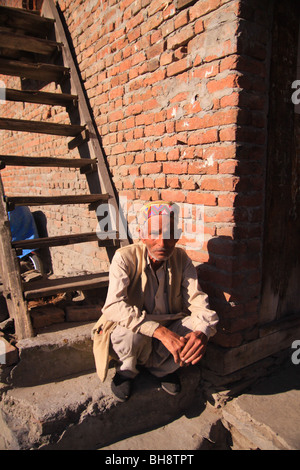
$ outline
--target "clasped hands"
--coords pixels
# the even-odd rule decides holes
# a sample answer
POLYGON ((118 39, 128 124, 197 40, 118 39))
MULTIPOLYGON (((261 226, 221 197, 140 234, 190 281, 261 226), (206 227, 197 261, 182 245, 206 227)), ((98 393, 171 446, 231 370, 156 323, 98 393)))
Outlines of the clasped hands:
POLYGON ((174 358, 174 362, 181 367, 185 365, 195 365, 201 360, 205 352, 208 339, 206 335, 200 331, 191 332, 184 336, 180 336, 167 328, 160 325, 155 331, 153 336, 162 342, 167 349, 171 352, 174 358))

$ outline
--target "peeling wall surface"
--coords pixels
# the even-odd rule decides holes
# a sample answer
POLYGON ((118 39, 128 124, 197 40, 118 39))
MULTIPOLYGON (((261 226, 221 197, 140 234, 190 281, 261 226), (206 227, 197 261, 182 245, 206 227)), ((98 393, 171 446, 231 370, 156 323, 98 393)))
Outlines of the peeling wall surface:
MULTIPOLYGON (((191 246, 188 235, 179 240, 198 267, 200 282, 220 317, 219 330, 213 342, 224 348, 233 348, 259 338, 260 312, 263 261, 268 263, 267 237, 263 251, 264 229, 276 226, 265 191, 267 162, 272 159, 272 146, 278 149, 278 126, 285 126, 287 120, 269 123, 270 66, 272 52, 273 2, 253 0, 58 0, 59 5, 69 32, 74 53, 100 136, 114 185, 120 197, 126 197, 130 204, 159 199, 167 199, 177 203, 204 207, 203 243, 191 246), (267 221, 265 225, 265 195, 267 199, 267 221)), ((84 176, 76 177, 72 168, 59 173, 54 169, 12 169, 2 171, 6 193, 13 195, 24 194, 39 195, 78 194, 89 190, 84 176)), ((66 139, 1 131, 0 151, 4 154, 65 157, 67 150, 66 139)), ((95 246, 80 246, 51 249, 54 271, 65 274, 71 269, 77 271, 97 271, 107 265, 106 255, 95 246)), ((70 206, 62 208, 41 207, 47 218, 49 236, 93 230, 97 223, 95 216, 84 208, 70 206)), ((68 123, 68 114, 62 109, 18 103, 5 103, 1 108, 1 116, 68 123)), ((275 194, 276 189, 268 166, 267 187, 275 194)), ((20 87, 19 79, 7 79, 0 76, 11 87, 20 87)), ((288 46, 292 50, 292 38, 288 45, 282 42, 282 62, 288 46)), ((55 84, 49 84, 43 90, 59 91, 55 84)), ((271 98, 276 103, 280 96, 274 89, 271 98)), ((280 148, 288 148, 289 142, 283 141, 280 148)), ((22 6, 17 2, 5 2, 11 6, 22 6)), ((69 156, 77 157, 74 149, 69 156)), ((284 83, 289 91, 292 84, 284 83)), ((287 106, 283 97, 282 106, 287 106)))

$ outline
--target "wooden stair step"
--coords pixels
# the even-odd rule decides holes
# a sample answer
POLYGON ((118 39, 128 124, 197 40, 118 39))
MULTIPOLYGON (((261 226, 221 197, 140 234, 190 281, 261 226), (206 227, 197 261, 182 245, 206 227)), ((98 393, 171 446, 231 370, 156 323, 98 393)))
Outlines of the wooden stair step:
POLYGON ((85 128, 85 126, 65 124, 60 124, 41 121, 32 121, 26 120, 12 119, 0 118, 0 129, 5 130, 38 133, 43 134, 56 135, 68 137, 75 137, 81 133, 85 128))
POLYGON ((92 166, 97 164, 97 159, 81 158, 66 158, 44 157, 28 157, 9 155, 0 155, 0 161, 2 164, 2 168, 5 166, 17 166, 40 167, 50 167, 79 168, 84 169, 85 167, 92 166))
POLYGON ((29 52, 44 55, 50 55, 57 51, 61 51, 63 46, 61 43, 56 42, 41 38, 37 38, 32 36, 28 36, 12 32, 0 26, 0 47, 21 51, 29 52))
POLYGON ((78 290, 86 290, 99 288, 108 286, 109 278, 107 271, 102 273, 82 275, 72 277, 31 281, 27 283, 22 282, 22 286, 25 299, 28 300, 54 295, 58 293, 67 292, 78 290))
POLYGON ((6 101, 26 102, 31 103, 50 105, 57 106, 67 107, 71 105, 77 106, 78 102, 78 97, 75 95, 60 93, 56 93, 44 92, 28 90, 26 91, 7 88, 5 91, 5 97, 6 101))
POLYGON ((23 240, 11 242, 14 249, 26 249, 33 250, 38 248, 51 247, 64 246, 89 242, 93 242, 95 241, 99 242, 99 246, 118 246, 118 240, 115 232, 105 232, 106 238, 100 240, 96 232, 87 232, 85 233, 77 234, 73 234, 63 235, 51 237, 40 238, 29 240, 23 240))
POLYGON ((86 195, 79 195, 57 196, 29 196, 9 197, 5 196, 5 200, 8 205, 9 211, 11 207, 23 206, 27 206, 32 207, 32 206, 55 205, 80 204, 84 204, 101 203, 107 202, 110 197, 108 194, 90 194, 86 195))
POLYGON ((43 17, 25 10, 20 9, 11 7, 4 6, 0 6, 0 25, 11 28, 17 29, 31 34, 40 36, 45 37, 53 28, 55 21, 56 20, 43 17))
POLYGON ((1 74, 42 81, 49 82, 54 82, 58 83, 64 78, 69 78, 70 74, 69 68, 57 65, 52 64, 36 63, 27 63, 15 60, 6 59, 0 58, 0 68, 1 74))

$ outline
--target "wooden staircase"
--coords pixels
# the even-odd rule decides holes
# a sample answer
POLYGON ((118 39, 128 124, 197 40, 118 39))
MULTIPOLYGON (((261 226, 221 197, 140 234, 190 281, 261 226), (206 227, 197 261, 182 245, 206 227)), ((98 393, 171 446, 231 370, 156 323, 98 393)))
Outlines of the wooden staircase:
POLYGON ((110 260, 117 246, 128 244, 127 238, 119 239, 118 220, 114 221, 113 231, 105 232, 106 237, 98 238, 97 233, 92 232, 12 242, 8 215, 8 211, 18 206, 34 206, 76 204, 88 204, 91 210, 104 203, 109 203, 114 209, 115 213, 119 215, 117 199, 102 150, 97 131, 75 63, 73 59, 61 17, 53 0, 45 0, 43 6, 43 17, 35 12, 0 6, 0 74, 50 83, 55 82, 60 85, 61 93, 52 93, 35 90, 6 89, 6 101, 34 103, 55 106, 61 106, 67 109, 71 124, 59 124, 47 122, 0 118, 0 129, 68 137, 74 138, 66 144, 66 150, 78 148, 79 158, 63 158, 8 155, 0 155, 0 168, 10 165, 17 167, 31 166, 42 167, 75 168, 86 175, 90 194, 48 197, 37 197, 25 195, 21 197, 6 195, 0 177, 0 250, 1 276, 3 284, 3 294, 6 299, 10 316, 14 319, 16 335, 18 340, 34 336, 28 306, 28 300, 63 292, 108 286, 108 272, 63 278, 44 279, 27 283, 22 281, 16 249, 32 249, 98 241, 99 247, 106 247, 110 260))

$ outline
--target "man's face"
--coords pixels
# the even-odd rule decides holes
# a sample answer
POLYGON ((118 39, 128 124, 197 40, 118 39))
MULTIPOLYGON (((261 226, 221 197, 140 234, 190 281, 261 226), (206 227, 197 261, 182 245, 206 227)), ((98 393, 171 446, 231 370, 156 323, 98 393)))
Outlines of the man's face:
POLYGON ((168 216, 156 215, 149 218, 145 223, 141 236, 142 241, 146 246, 148 250, 150 257, 157 261, 164 261, 168 259, 172 254, 174 250, 176 244, 178 240, 174 238, 174 223, 173 219, 168 216))

